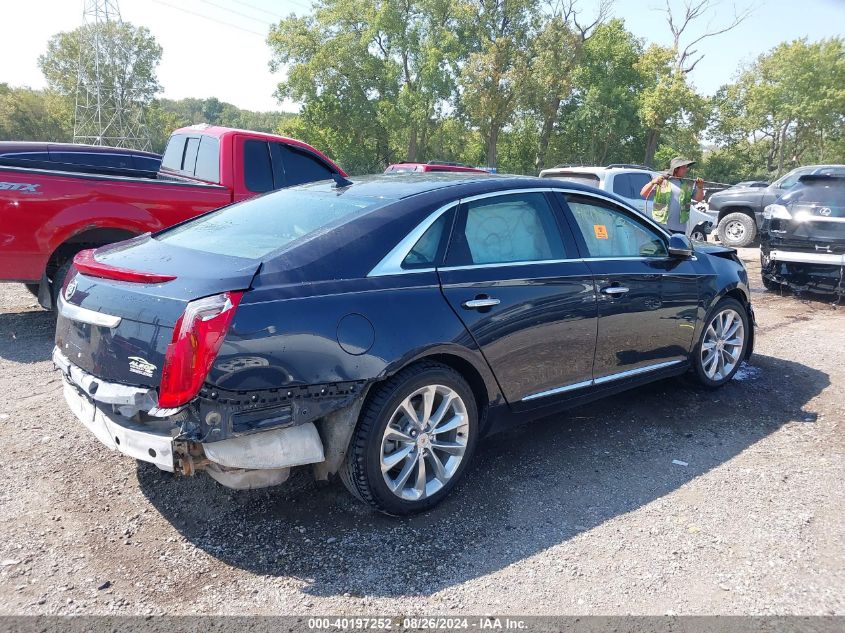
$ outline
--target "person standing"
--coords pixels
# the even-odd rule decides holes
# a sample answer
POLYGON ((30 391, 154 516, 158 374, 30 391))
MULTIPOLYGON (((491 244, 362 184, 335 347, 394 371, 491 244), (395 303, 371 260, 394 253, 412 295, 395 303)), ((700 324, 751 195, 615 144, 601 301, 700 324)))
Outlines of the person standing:
POLYGON ((672 232, 686 233, 689 218, 691 201, 699 202, 704 198, 703 179, 697 178, 693 186, 682 180, 690 168, 696 162, 682 157, 675 157, 670 162, 669 169, 663 174, 659 175, 644 185, 640 192, 642 197, 647 200, 654 191, 654 201, 652 207, 652 218, 672 232))

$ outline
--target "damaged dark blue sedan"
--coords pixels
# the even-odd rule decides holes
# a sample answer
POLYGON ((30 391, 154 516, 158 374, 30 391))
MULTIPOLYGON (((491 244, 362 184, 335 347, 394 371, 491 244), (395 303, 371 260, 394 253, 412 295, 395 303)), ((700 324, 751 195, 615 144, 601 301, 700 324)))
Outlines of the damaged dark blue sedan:
POLYGON ((708 388, 728 382, 753 347, 753 317, 746 271, 732 249, 690 242, 682 235, 670 235, 615 196, 573 183, 528 178, 457 175, 393 175, 321 182, 283 190, 223 208, 164 231, 79 254, 60 297, 54 361, 63 373, 65 398, 81 422, 106 446, 169 471, 189 476, 202 470, 226 487, 251 488, 284 483, 293 467, 308 465, 319 480, 338 475, 353 494, 381 511, 399 515, 425 510, 443 499, 462 477, 480 437, 500 429, 652 381, 689 372, 708 388))

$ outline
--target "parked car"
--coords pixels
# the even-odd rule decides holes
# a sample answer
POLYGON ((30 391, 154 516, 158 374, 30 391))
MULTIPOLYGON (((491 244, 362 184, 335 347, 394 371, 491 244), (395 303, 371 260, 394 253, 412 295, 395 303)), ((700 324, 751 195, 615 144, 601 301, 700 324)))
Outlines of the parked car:
POLYGON ((725 385, 752 351, 754 321, 746 272, 733 249, 690 242, 684 235, 670 235, 614 195, 556 179, 439 174, 430 176, 375 176, 289 188, 221 209, 156 234, 78 254, 60 300, 53 359, 64 375, 64 395, 77 416, 106 446, 169 471, 188 475, 203 470, 226 487, 249 488, 283 483, 293 467, 310 464, 319 479, 337 472, 353 495, 390 515, 422 511, 442 500, 462 477, 479 439, 489 433, 651 381, 689 372, 708 388, 725 385))
MULTIPOLYGON (((629 204, 646 216, 650 210, 650 203, 639 194, 643 186, 659 174, 645 166, 628 164, 612 164, 606 167, 562 165, 543 170, 538 174, 542 178, 554 178, 580 183, 613 193, 621 197, 629 204)), ((693 240, 707 242, 707 235, 711 233, 714 225, 711 218, 697 205, 692 205, 690 211, 691 216, 687 226, 686 234, 693 240)))
POLYGON ((817 174, 802 176, 797 184, 774 203, 765 207, 761 238, 761 261, 763 282, 766 288, 775 289, 784 284, 796 289, 845 295, 845 174, 838 176, 817 174))
POLYGON ((432 161, 427 163, 422 163, 408 162, 392 164, 387 167, 384 174, 396 173, 420 173, 443 172, 476 173, 491 173, 486 170, 454 162, 448 162, 432 161))
POLYGON ((13 166, 37 169, 60 170, 84 173, 150 177, 158 171, 161 163, 161 155, 150 152, 132 149, 80 144, 5 141, 0 143, 0 166, 13 166))
POLYGON ((736 247, 744 247, 753 243, 763 222, 763 209, 797 184, 800 176, 815 174, 845 174, 845 165, 812 165, 794 169, 765 188, 757 187, 731 188, 713 194, 708 201, 709 214, 716 225, 720 241, 727 246, 736 247))
POLYGON ((345 174, 334 162, 314 148, 298 140, 267 134, 213 126, 200 125, 176 130, 170 138, 158 173, 130 177, 101 173, 87 173, 83 167, 70 172, 68 164, 52 169, 0 165, 0 278, 0 282, 24 282, 44 307, 50 307, 75 254, 84 249, 130 238, 143 233, 159 230, 221 206, 278 188, 345 174))

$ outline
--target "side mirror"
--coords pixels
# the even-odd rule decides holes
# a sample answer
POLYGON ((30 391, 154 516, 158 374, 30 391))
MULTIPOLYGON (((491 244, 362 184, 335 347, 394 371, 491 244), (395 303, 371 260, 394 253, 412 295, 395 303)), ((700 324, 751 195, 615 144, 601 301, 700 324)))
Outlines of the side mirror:
POLYGON ((677 233, 670 236, 668 246, 669 255, 672 257, 685 258, 691 257, 693 253, 693 246, 687 235, 677 233))

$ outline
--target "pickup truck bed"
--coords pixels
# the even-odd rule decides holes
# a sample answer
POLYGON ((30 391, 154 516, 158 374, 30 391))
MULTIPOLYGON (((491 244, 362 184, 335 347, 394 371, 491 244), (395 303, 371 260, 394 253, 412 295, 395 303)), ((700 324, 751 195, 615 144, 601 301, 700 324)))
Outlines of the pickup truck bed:
POLYGON ((26 283, 38 296, 43 306, 49 307, 72 257, 81 250, 160 230, 213 209, 281 187, 346 175, 334 162, 312 147, 300 141, 279 136, 212 126, 193 126, 175 131, 171 137, 159 171, 154 177, 134 177, 9 166, 0 167, 0 281, 26 283))

